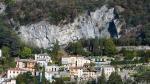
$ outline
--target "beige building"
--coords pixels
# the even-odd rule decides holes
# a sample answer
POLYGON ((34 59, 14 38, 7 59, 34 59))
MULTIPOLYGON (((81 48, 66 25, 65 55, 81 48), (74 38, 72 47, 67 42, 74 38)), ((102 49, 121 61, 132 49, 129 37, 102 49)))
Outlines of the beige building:
POLYGON ((33 74, 31 75, 35 75, 36 61, 31 59, 16 59, 17 64, 16 62, 16 68, 19 68, 24 70, 29 71, 33 74))
POLYGON ((68 70, 70 71, 70 75, 73 77, 82 77, 83 73, 83 67, 72 67, 68 70))
POLYGON ((75 56, 71 56, 69 57, 62 57, 61 61, 63 65, 68 65, 70 67, 84 67, 82 66, 86 63, 90 63, 90 60, 84 57, 75 56))

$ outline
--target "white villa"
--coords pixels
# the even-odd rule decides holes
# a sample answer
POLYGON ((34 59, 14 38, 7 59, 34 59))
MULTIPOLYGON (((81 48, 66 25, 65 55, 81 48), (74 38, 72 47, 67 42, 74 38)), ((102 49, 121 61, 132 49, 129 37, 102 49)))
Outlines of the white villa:
POLYGON ((15 79, 11 79, 7 78, 7 73, 3 73, 1 74, 0 75, 0 84, 16 84, 16 80, 15 79))
POLYGON ((53 81, 53 77, 58 77, 59 75, 59 73, 60 67, 56 65, 52 65, 50 66, 45 66, 45 78, 51 82, 53 81))
POLYGON ((52 65, 50 66, 46 66, 45 69, 46 72, 58 72, 60 68, 61 67, 56 65, 52 65))
POLYGON ((20 74, 22 74, 28 71, 26 71, 26 70, 18 68, 10 68, 12 69, 8 69, 7 73, 7 77, 8 79, 15 78, 20 74))
POLYGON ((48 54, 44 53, 45 54, 35 54, 35 61, 37 61, 37 63, 41 66, 47 66, 49 62, 52 62, 51 58, 48 54))
POLYGON ((112 66, 103 66, 102 68, 104 71, 106 78, 110 78, 109 77, 113 71, 114 72, 115 72, 115 68, 112 66))

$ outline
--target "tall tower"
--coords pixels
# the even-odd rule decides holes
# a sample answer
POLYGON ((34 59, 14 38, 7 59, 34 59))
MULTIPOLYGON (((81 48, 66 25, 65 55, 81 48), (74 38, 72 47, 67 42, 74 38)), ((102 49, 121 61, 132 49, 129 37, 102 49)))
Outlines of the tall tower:
POLYGON ((0 57, 2 57, 2 50, 0 48, 0 57))

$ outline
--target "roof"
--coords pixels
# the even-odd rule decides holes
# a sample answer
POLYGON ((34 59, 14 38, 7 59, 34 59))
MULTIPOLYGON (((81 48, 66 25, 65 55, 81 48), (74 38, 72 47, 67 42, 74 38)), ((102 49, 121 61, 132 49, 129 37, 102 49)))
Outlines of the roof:
POLYGON ((115 68, 113 66, 109 65, 104 65, 106 66, 102 66, 102 68, 115 68))
POLYGON ((35 60, 31 59, 22 59, 16 58, 15 61, 18 62, 37 62, 35 60))
POLYGON ((70 55, 68 56, 63 56, 62 58, 74 57, 83 57, 85 56, 77 55, 70 55))
POLYGON ((5 72, 1 73, 0 76, 1 78, 6 76, 7 73, 5 72))
POLYGON ((38 59, 40 60, 36 60, 39 61, 46 61, 46 59, 38 59))
POLYGON ((11 68, 7 70, 18 71, 27 71, 25 69, 17 68, 11 68))
POLYGON ((44 68, 49 67, 53 67, 51 66, 59 67, 60 67, 60 66, 53 64, 48 66, 47 66, 44 68))
POLYGON ((95 68, 93 67, 89 68, 85 68, 84 67, 83 72, 96 72, 95 68))
POLYGON ((70 67, 70 69, 83 69, 83 67, 70 67))
POLYGON ((46 56, 50 56, 46 53, 42 53, 44 54, 36 54, 34 55, 46 56))

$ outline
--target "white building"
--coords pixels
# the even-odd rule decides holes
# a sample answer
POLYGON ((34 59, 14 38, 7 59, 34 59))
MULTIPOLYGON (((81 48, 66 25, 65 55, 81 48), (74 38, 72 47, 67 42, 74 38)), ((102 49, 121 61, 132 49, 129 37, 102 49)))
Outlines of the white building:
POLYGON ((58 72, 60 68, 61 67, 56 65, 53 65, 49 66, 45 66, 45 71, 50 72, 58 72))
POLYGON ((0 84, 16 84, 16 80, 12 79, 8 80, 7 80, 0 84))
MULTIPOLYGON (((53 75, 55 75, 49 72, 45 72, 45 77, 48 81, 52 82, 53 80, 53 75)), ((57 73, 56 72, 56 74, 57 74, 57 73)))
POLYGON ((18 68, 10 68, 12 69, 8 69, 7 73, 7 77, 8 79, 12 78, 16 78, 19 74, 22 74, 28 71, 18 68))
POLYGON ((82 79, 83 77, 82 81, 83 80, 96 79, 97 77, 97 75, 95 71, 83 71, 82 79))
POLYGON ((2 57, 2 50, 0 48, 0 57, 2 57))
POLYGON ((48 66, 48 62, 44 60, 40 59, 42 60, 38 60, 37 63, 38 64, 41 66, 48 66))
POLYGON ((114 58, 105 56, 93 56, 95 57, 90 57, 91 61, 95 63, 97 65, 106 65, 110 64, 113 59, 114 61, 114 58))
POLYGON ((115 48, 119 51, 123 50, 121 49, 132 50, 150 50, 150 46, 118 46, 115 48))
POLYGON ((102 68, 104 71, 106 78, 110 78, 109 77, 113 71, 114 72, 115 72, 115 68, 112 66, 103 66, 102 68))
POLYGON ((59 77, 59 73, 60 67, 56 65, 53 65, 49 66, 45 66, 45 78, 51 82, 53 81, 53 77, 59 77))
POLYGON ((61 62, 63 65, 69 65, 69 67, 84 67, 82 66, 86 63, 90 63, 90 60, 83 57, 73 56, 69 57, 62 57, 61 62))
POLYGON ((37 61, 37 63, 41 66, 47 66, 49 62, 52 62, 51 58, 48 54, 44 53, 46 54, 35 54, 35 61, 37 61))

